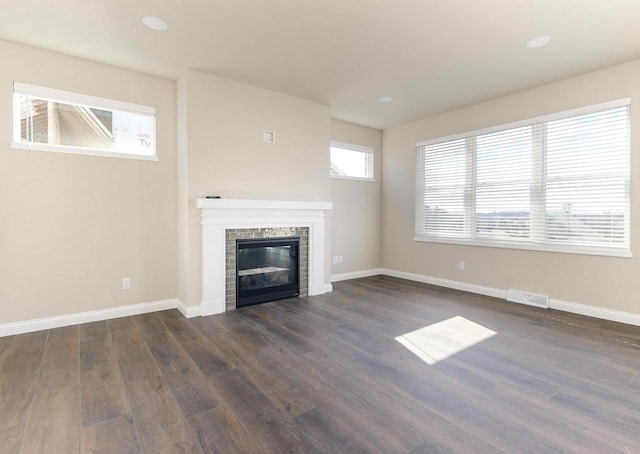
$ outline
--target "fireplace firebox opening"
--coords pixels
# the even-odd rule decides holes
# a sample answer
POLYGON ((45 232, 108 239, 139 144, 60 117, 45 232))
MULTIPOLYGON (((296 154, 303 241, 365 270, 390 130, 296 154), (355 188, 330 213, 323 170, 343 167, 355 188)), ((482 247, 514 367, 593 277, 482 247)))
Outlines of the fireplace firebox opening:
POLYGON ((284 237, 280 238, 264 238, 236 239, 236 307, 242 307, 296 296, 300 295, 300 237, 284 237))

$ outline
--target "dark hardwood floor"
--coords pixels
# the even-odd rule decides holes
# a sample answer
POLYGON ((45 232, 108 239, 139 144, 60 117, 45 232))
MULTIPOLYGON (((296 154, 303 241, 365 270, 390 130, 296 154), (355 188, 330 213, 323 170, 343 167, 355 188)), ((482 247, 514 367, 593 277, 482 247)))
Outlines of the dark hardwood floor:
POLYGON ((640 453, 640 328, 531 307, 386 277, 376 277, 337 283, 332 294, 265 304, 215 316, 185 319, 176 310, 0 338, 0 453, 214 453, 497 453, 640 453), (459 315, 498 333, 492 337, 430 367, 395 340, 395 336, 459 315))

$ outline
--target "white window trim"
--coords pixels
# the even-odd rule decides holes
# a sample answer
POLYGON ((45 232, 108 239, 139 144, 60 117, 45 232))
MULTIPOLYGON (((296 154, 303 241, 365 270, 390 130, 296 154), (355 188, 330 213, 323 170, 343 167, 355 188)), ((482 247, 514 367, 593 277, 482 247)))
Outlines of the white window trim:
POLYGON ((575 116, 631 105, 631 98, 623 98, 610 101, 552 114, 540 116, 486 128, 438 138, 417 142, 416 147, 426 146, 460 139, 502 131, 506 129, 518 128, 536 123, 549 122, 575 116))
MULTIPOLYGON (((420 234, 416 233, 413 241, 447 244, 539 251, 628 258, 632 258, 633 254, 631 250, 631 241, 629 237, 624 248, 620 247, 616 248, 584 246, 577 244, 561 244, 555 245, 551 242, 540 243, 530 240, 515 239, 511 241, 502 239, 498 240, 474 237, 468 238, 457 238, 453 236, 442 236, 435 234, 420 234)), ((626 106, 631 106, 631 97, 619 99, 552 114, 537 117, 453 135, 417 142, 416 148, 462 139, 468 139, 483 135, 539 123, 549 122, 575 116, 626 106)), ((424 192, 424 181, 417 180, 415 189, 416 207, 418 202, 418 191, 424 192)), ((626 233, 630 236, 630 230, 629 219, 627 219, 626 233)), ((414 212, 414 220, 417 224, 417 212, 414 212)))
POLYGON ((506 240, 491 240, 491 239, 439 237, 435 235, 426 235, 424 236, 415 236, 413 241, 422 242, 474 246, 523 250, 564 253, 585 255, 608 256, 612 257, 633 258, 632 250, 620 249, 621 248, 614 249, 603 247, 576 246, 544 244, 528 243, 521 240, 514 240, 513 242, 506 240))
POLYGON ((335 141, 330 141, 330 147, 340 148, 366 153, 366 159, 367 173, 372 177, 362 177, 342 175, 336 175, 330 174, 331 178, 336 179, 371 182, 375 182, 374 171, 375 171, 374 162, 374 149, 370 147, 335 141))
POLYGON ((107 157, 149 161, 158 161, 156 145, 156 122, 155 118, 156 110, 152 107, 71 92, 28 84, 14 81, 13 101, 13 139, 10 145, 11 149, 34 151, 39 151, 107 157), (54 102, 78 104, 92 108, 120 111, 153 116, 152 131, 154 137, 152 154, 145 155, 132 153, 113 152, 105 150, 71 146, 67 145, 54 145, 32 142, 24 143, 15 139, 20 138, 20 125, 16 118, 20 119, 20 110, 15 100, 15 94, 22 94, 54 102))

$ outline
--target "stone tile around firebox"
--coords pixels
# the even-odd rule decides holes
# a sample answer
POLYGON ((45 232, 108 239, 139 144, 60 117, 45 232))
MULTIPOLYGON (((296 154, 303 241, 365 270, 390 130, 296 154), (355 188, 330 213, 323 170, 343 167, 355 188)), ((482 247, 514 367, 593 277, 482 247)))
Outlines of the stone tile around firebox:
POLYGON ((238 229, 227 229, 225 232, 226 241, 225 246, 225 305, 227 311, 236 309, 236 239, 242 239, 267 238, 281 238, 297 236, 300 237, 299 266, 299 274, 300 296, 308 296, 308 265, 309 231, 308 227, 280 227, 278 228, 260 228, 238 229))

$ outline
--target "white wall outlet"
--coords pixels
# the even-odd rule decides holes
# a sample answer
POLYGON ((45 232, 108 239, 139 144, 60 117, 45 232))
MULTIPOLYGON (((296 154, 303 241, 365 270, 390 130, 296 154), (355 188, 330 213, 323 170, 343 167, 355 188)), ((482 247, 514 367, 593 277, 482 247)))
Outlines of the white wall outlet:
POLYGON ((333 256, 332 261, 333 264, 339 264, 340 262, 340 257, 338 256, 333 256))
POLYGON ((122 289, 125 290, 126 290, 131 288, 131 279, 129 278, 123 278, 122 281, 122 289))
POLYGON ((460 261, 459 264, 459 269, 460 271, 464 271, 465 267, 465 265, 464 261, 460 261))
POLYGON ((343 256, 339 256, 339 262, 341 265, 344 261, 344 260, 343 256))

